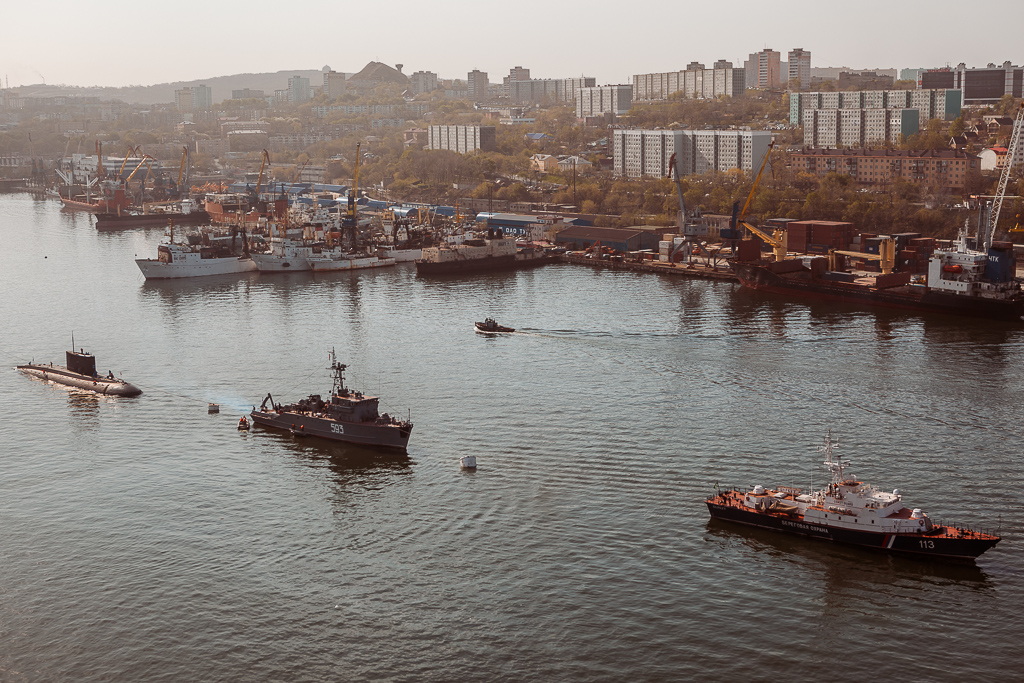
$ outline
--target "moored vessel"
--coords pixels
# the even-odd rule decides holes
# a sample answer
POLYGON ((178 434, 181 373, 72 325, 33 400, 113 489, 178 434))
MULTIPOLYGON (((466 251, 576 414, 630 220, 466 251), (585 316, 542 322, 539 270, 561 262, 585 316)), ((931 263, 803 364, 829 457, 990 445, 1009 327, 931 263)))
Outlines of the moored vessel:
POLYGON ((115 376, 110 371, 103 377, 96 372, 95 356, 80 349, 80 352, 66 351, 66 366, 37 364, 33 363, 17 366, 18 370, 31 376, 56 383, 101 394, 128 397, 140 395, 142 391, 133 385, 115 376))
MULTIPOLYGON (((909 273, 856 274, 829 269, 832 258, 769 260, 734 263, 734 270, 742 285, 755 290, 800 297, 890 308, 1012 321, 1021 321, 1024 316, 1024 294, 1016 277, 1016 260, 1011 242, 992 242, 987 250, 980 251, 968 248, 966 234, 962 231, 950 249, 935 249, 929 260, 926 278, 915 278, 909 273)), ((852 252, 836 252, 842 254, 858 255, 852 252)))
POLYGON ((818 539, 917 556, 971 561, 999 542, 998 536, 962 527, 935 524, 920 508, 909 509, 903 506, 899 489, 887 493, 847 475, 846 469, 850 464, 834 458, 833 449, 836 444, 828 433, 818 451, 826 455, 825 465, 831 473, 831 482, 825 489, 805 492, 796 487, 782 486, 771 489, 758 485, 748 490, 731 489, 718 492, 705 500, 712 518, 818 539))
POLYGON ((344 372, 348 366, 338 363, 333 349, 330 354, 333 385, 327 400, 314 393, 294 404, 278 404, 268 392, 259 409, 254 407, 250 415, 253 423, 266 427, 288 431, 297 436, 315 436, 331 440, 403 450, 407 448, 413 423, 378 411, 379 399, 345 387, 344 372))
POLYGON ((489 230, 485 237, 467 239, 458 244, 443 243, 438 246, 422 248, 422 259, 416 261, 417 273, 422 275, 451 274, 470 272, 510 270, 539 266, 556 261, 556 257, 544 250, 530 247, 518 250, 515 239, 504 237, 501 230, 489 230))

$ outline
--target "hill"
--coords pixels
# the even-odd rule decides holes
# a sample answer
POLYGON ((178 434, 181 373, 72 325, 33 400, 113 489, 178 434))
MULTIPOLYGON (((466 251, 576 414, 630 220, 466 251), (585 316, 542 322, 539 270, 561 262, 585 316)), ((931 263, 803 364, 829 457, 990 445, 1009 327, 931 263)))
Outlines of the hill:
POLYGON ((161 103, 173 103, 175 90, 204 84, 211 88, 214 103, 231 98, 231 91, 245 88, 262 90, 269 96, 276 90, 286 88, 289 77, 297 76, 309 78, 311 86, 322 85, 323 70, 279 70, 273 73, 247 73, 193 80, 143 86, 139 85, 116 88, 117 87, 47 85, 41 84, 17 87, 18 93, 25 97, 50 97, 63 96, 98 97, 104 100, 118 100, 131 104, 151 105, 161 103))

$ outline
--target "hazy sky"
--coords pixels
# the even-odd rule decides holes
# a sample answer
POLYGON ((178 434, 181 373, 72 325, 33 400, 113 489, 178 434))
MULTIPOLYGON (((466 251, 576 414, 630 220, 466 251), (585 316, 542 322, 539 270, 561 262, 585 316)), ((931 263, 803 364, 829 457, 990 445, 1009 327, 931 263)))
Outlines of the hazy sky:
POLYGON ((1012 62, 1024 63, 1024 48, 1015 36, 1024 21, 1024 3, 1011 2, 987 7, 995 25, 987 28, 978 14, 965 18, 968 5, 950 0, 923 2, 865 0, 843 3, 818 0, 699 2, 645 0, 580 2, 457 0, 393 0, 359 3, 312 0, 288 2, 102 0, 95 2, 55 0, 40 3, 10 2, 3 11, 4 38, 0 43, 0 74, 11 87, 36 83, 103 86, 144 85, 241 73, 331 67, 338 71, 359 71, 369 60, 404 64, 404 74, 426 69, 446 78, 464 78, 468 70, 480 68, 496 83, 515 65, 528 67, 533 77, 595 76, 599 84, 630 82, 632 74, 683 69, 690 60, 710 64, 721 57, 740 66, 748 54, 769 46, 784 54, 796 46, 812 51, 812 65, 891 68, 1012 62), (1000 39, 998 27, 1012 29, 1000 39))

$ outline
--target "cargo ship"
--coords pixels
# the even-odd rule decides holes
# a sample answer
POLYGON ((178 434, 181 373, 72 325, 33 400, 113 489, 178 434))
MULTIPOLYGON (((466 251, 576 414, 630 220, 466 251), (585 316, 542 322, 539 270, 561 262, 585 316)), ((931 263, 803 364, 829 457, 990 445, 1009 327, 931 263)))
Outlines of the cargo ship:
POLYGON ((501 230, 488 230, 486 237, 467 239, 458 244, 443 244, 439 246, 423 248, 421 258, 415 262, 417 273, 423 275, 456 274, 468 272, 497 271, 540 266, 555 261, 557 256, 542 249, 530 247, 518 248, 515 239, 504 237, 501 230))
POLYGON ((963 527, 936 524, 919 508, 909 509, 903 506, 901 491, 886 492, 847 475, 846 470, 850 463, 837 459, 832 452, 836 444, 829 432, 817 450, 826 456, 824 463, 831 475, 831 482, 825 489, 806 492, 798 488, 781 486, 771 489, 758 485, 750 489, 731 489, 717 492, 705 500, 712 518, 776 531, 896 553, 950 560, 972 561, 1001 540, 999 536, 963 527))
POLYGON ((315 436, 335 441, 349 442, 363 445, 406 450, 413 426, 411 422, 378 411, 379 399, 345 387, 344 372, 348 366, 338 363, 333 349, 330 354, 333 387, 326 401, 318 394, 314 394, 293 404, 276 404, 269 392, 258 410, 254 406, 250 415, 254 423, 266 427, 288 431, 296 436, 315 436))
POLYGON ((199 209, 195 203, 190 200, 183 200, 177 210, 155 211, 151 213, 141 213, 120 211, 101 213, 97 214, 95 226, 97 230, 106 231, 145 227, 165 227, 170 224, 177 225, 204 225, 211 222, 211 217, 205 210, 199 209))
POLYGON ((865 305, 1011 321, 1024 320, 1024 295, 1016 275, 1016 261, 1012 243, 994 241, 986 252, 968 248, 966 233, 962 231, 950 249, 934 249, 929 259, 926 276, 920 277, 908 272, 856 273, 830 268, 836 260, 834 256, 880 258, 872 254, 836 250, 831 256, 775 260, 736 261, 733 267, 742 285, 755 290, 787 295, 865 305))
POLYGON ((45 365, 32 363, 17 366, 18 371, 44 380, 101 394, 130 397, 141 395, 142 391, 133 385, 115 376, 110 372, 103 377, 97 373, 94 355, 87 353, 82 349, 78 352, 66 351, 66 366, 45 365))

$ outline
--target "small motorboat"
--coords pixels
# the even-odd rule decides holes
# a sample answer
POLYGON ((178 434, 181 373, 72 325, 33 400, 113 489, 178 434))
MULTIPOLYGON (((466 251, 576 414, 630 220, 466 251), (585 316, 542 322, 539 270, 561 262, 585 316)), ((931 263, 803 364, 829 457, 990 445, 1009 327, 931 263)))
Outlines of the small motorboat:
POLYGON ((516 332, 514 328, 507 327, 497 324, 493 318, 486 318, 484 322, 476 322, 474 323, 476 331, 482 333, 511 333, 516 332))
POLYGON ((248 431, 250 428, 250 424, 245 416, 242 416, 239 421, 237 427, 238 431, 248 431))

